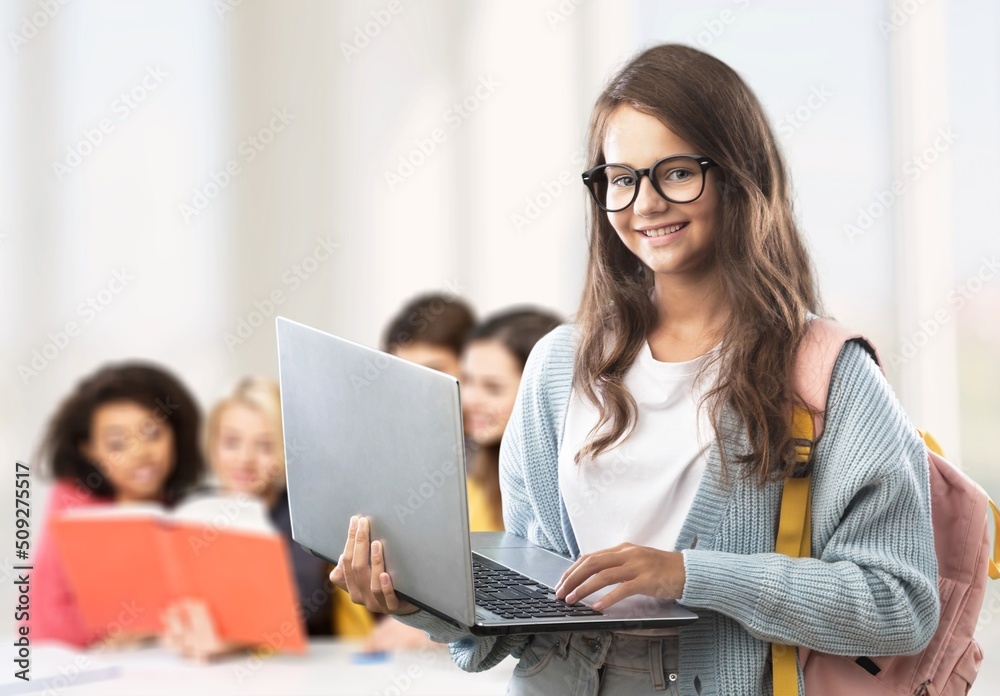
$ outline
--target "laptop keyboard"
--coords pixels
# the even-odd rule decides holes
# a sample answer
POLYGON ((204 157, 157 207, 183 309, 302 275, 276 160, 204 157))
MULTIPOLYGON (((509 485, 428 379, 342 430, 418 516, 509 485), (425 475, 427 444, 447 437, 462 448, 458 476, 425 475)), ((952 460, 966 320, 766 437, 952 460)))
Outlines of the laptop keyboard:
POLYGON ((473 570, 476 604, 506 619, 554 618, 580 616, 601 616, 600 612, 594 610, 580 602, 571 605, 557 599, 552 589, 540 584, 521 574, 485 559, 473 557, 473 570))

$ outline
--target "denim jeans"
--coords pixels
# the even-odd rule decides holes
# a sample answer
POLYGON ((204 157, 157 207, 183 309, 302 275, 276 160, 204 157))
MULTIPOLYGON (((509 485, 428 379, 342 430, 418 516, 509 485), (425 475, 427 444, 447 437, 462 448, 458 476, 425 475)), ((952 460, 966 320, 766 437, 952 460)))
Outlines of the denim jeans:
POLYGON ((678 695, 678 639, 675 635, 650 637, 603 632, 575 632, 571 633, 543 633, 533 635, 521 656, 507 690, 508 696, 555 696, 561 694, 576 696, 629 696, 643 694, 674 696, 678 695))

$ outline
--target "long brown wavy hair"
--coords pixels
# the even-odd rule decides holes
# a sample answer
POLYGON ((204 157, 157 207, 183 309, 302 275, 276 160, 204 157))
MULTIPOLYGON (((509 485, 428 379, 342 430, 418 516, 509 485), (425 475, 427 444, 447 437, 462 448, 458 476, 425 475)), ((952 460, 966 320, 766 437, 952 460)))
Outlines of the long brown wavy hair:
MULTIPOLYGON (((719 165, 720 229, 716 230, 714 251, 729 311, 720 348, 702 369, 718 364, 718 378, 705 397, 717 439, 722 437, 722 408, 731 407, 746 429, 751 450, 734 457, 745 475, 763 483, 789 476, 796 466, 790 428, 791 374, 795 352, 807 326, 807 311, 819 313, 819 300, 808 255, 794 220, 786 167, 759 101, 739 75, 725 63, 701 51, 683 45, 665 44, 641 52, 614 77, 596 102, 588 134, 590 167, 605 163, 603 144, 610 116, 623 105, 651 115, 719 165)), ((618 237, 607 215, 590 199, 588 271, 577 321, 581 337, 576 357, 574 387, 599 409, 599 420, 576 457, 576 462, 604 453, 629 436, 636 426, 638 406, 624 384, 625 374, 657 322, 657 310, 651 299, 654 273, 634 256, 618 237)), ((720 447, 724 468, 728 471, 726 447, 720 447)))

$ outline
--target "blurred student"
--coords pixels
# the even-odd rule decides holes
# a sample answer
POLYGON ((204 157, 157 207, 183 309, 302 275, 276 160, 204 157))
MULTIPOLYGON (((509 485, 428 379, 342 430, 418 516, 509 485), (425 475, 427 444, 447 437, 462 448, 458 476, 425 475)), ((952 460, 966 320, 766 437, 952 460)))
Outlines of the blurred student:
MULTIPOLYGON (((466 337, 475 326, 475 316, 471 308, 462 300, 437 293, 430 293, 417 296, 406 303, 390 321, 384 334, 381 349, 400 358, 443 372, 458 378, 460 373, 460 357, 466 337)), ((431 645, 422 632, 412 630, 397 621, 381 620, 365 646, 366 650, 413 649, 431 645)), ((466 461, 470 461, 473 456, 474 446, 470 438, 466 437, 466 461)))
MULTIPOLYGON (((79 383, 51 418, 40 453, 56 483, 49 499, 46 522, 72 508, 157 502, 171 507, 199 480, 204 466, 198 443, 200 415, 193 397, 175 376, 159 367, 138 363, 122 363, 105 366, 79 383)), ((43 533, 34 558, 30 628, 34 640, 57 640, 80 648, 102 641, 105 645, 124 644, 142 639, 135 637, 108 638, 105 633, 92 631, 84 623, 50 533, 43 533)))
MULTIPOLYGON (((473 329, 467 336, 460 364, 463 416, 467 436, 475 446, 469 468, 467 483, 470 531, 503 531, 502 504, 499 481, 499 454, 501 438, 512 411, 527 357, 537 341, 561 323, 561 319, 554 314, 534 309, 518 308, 496 314, 473 329)), ((412 649, 435 645, 424 632, 391 619, 382 621, 366 645, 367 650, 412 649)))
MULTIPOLYGON (((328 579, 328 564, 293 542, 286 484, 279 387, 272 379, 251 377, 242 380, 230 395, 217 403, 207 418, 205 444, 211 469, 222 493, 250 495, 262 501, 269 511, 270 521, 288 543, 305 628, 310 636, 332 634, 332 604, 333 588, 328 579)), ((165 615, 167 626, 166 644, 189 657, 206 658, 242 647, 222 643, 217 637, 207 609, 202 602, 192 599, 177 602, 168 609, 165 615)))
POLYGON ((441 294, 423 294, 409 301, 390 322, 383 338, 382 350, 403 359, 458 377, 460 369, 459 362, 463 344, 467 335, 475 325, 475 317, 471 308, 461 300, 441 294))
POLYGON ((534 309, 518 308, 496 314, 479 325, 468 335, 461 363, 462 404, 467 435, 477 447, 469 466, 468 495, 471 531, 503 531, 502 505, 499 478, 499 456, 501 439, 512 411, 526 361, 536 342, 562 322, 559 317, 551 313, 534 309))

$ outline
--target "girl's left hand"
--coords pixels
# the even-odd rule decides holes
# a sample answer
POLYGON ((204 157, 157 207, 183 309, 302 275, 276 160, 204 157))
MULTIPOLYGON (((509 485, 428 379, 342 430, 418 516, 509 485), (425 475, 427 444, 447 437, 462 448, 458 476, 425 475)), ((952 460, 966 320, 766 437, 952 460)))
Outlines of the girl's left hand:
POLYGON ((155 635, 151 634, 130 634, 122 632, 114 636, 107 635, 103 637, 91 646, 92 651, 99 652, 106 650, 132 650, 146 645, 155 639, 155 635))
POLYGON ((618 586, 592 605, 595 610, 600 611, 631 595, 643 595, 667 599, 676 599, 682 596, 685 580, 683 554, 625 543, 614 547, 581 556, 563 575, 556 588, 556 597, 572 604, 607 586, 620 582, 618 586))

